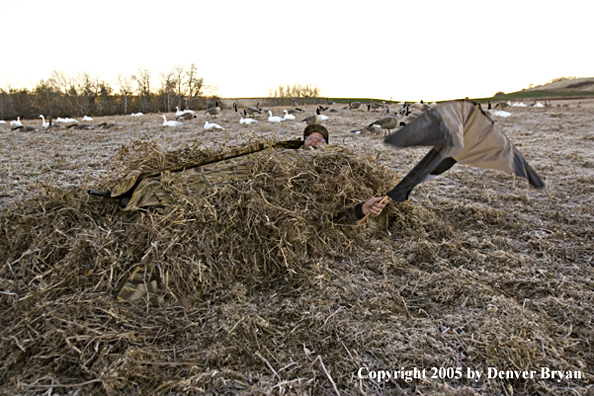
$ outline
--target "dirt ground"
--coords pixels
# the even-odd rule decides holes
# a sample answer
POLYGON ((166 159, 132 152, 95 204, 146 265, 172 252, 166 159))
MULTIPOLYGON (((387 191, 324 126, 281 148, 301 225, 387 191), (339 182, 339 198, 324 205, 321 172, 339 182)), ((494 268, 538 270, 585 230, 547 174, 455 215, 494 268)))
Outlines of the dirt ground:
MULTIPOLYGON (((10 331, 19 321, 4 320, 1 336, 6 363, 0 374, 0 393, 39 394, 166 394, 377 395, 417 394, 484 395, 593 395, 594 363, 594 260, 594 99, 552 101, 550 107, 512 106, 503 109, 510 116, 493 115, 493 119, 547 184, 544 190, 530 189, 526 181, 495 171, 459 166, 417 187, 399 212, 400 220, 370 236, 352 257, 328 257, 312 266, 311 284, 292 289, 287 285, 271 287, 269 292, 233 286, 206 304, 200 301, 170 314, 178 332, 178 341, 166 337, 172 322, 152 316, 153 308, 131 312, 106 307, 112 317, 144 318, 137 328, 121 326, 127 340, 101 344, 101 326, 80 330, 93 336, 86 347, 95 350, 94 359, 106 359, 107 350, 119 351, 117 363, 91 370, 88 360, 71 363, 66 374, 52 372, 51 364, 61 358, 42 353, 30 355, 30 362, 48 362, 48 370, 16 379, 23 363, 16 356, 34 348, 10 331), (145 363, 143 374, 125 376, 120 368, 142 360, 142 354, 158 348, 156 340, 168 345, 159 362, 145 363), (559 371, 559 378, 547 378, 549 371, 559 371), (191 346, 191 340, 200 340, 201 346, 191 346), (167 379, 155 379, 166 370, 167 379), (380 378, 388 372, 398 378, 380 378), (416 369, 424 373, 412 379, 416 369)), ((268 114, 258 116, 256 124, 242 125, 232 108, 213 118, 202 113, 176 127, 164 127, 162 114, 96 118, 90 123, 112 122, 118 124, 110 129, 60 129, 31 132, 11 131, 8 122, 0 125, 0 211, 6 217, 15 202, 29 202, 44 185, 81 191, 97 188, 114 170, 115 158, 141 142, 154 142, 168 152, 191 147, 207 148, 234 147, 267 137, 273 140, 300 137, 305 125, 299 121, 315 112, 315 106, 305 106, 295 120, 275 124, 267 121, 268 114), (205 121, 221 124, 223 131, 204 130, 205 121)), ((325 111, 331 144, 344 147, 402 176, 427 152, 428 148, 399 149, 384 145, 382 133, 352 132, 384 116, 381 111, 351 110, 335 104, 336 113, 325 111)), ((37 298, 38 291, 16 299, 12 286, 21 281, 12 276, 21 259, 8 252, 4 256, 0 307, 5 318, 23 302, 37 298)), ((71 352, 84 336, 66 337, 77 317, 65 319, 52 340, 71 352)), ((269 108, 275 116, 283 116, 284 107, 269 108)), ((49 333, 37 332, 37 342, 43 344, 49 333)), ((27 121, 24 125, 39 126, 41 121, 27 121)))

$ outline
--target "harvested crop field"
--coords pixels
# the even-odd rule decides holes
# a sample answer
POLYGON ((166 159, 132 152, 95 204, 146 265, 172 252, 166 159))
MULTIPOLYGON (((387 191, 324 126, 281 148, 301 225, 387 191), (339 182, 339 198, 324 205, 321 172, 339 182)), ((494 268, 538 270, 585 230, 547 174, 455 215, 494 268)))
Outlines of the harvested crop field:
MULTIPOLYGON (((60 129, 31 132, 10 131, 8 124, 0 124, 0 307, 2 311, 0 393, 26 395, 582 395, 594 395, 594 101, 565 101, 546 107, 510 107, 511 116, 493 118, 547 185, 544 190, 530 189, 526 181, 504 173, 458 165, 442 175, 417 187, 406 203, 390 203, 382 215, 362 225, 335 223, 333 214, 371 196, 383 196, 429 149, 397 149, 384 145, 381 133, 350 133, 383 116, 379 111, 337 109, 324 124, 330 129, 330 144, 345 149, 310 160, 277 158, 268 150, 257 157, 250 177, 192 193, 175 172, 166 172, 160 177, 173 203, 167 212, 122 212, 115 201, 87 194, 88 189, 107 190, 127 174, 170 167, 257 142, 300 138, 305 124, 298 121, 316 110, 311 105, 295 120, 272 125, 263 114, 254 125, 242 125, 232 108, 212 119, 203 114, 176 127, 163 127, 162 114, 95 119, 91 124, 116 123, 111 129, 60 129), (153 297, 134 303, 116 300, 117 289, 140 263, 161 285, 153 297), (226 130, 204 131, 204 123, 214 121, 226 130)), ((283 116, 283 107, 270 107, 275 116, 283 116)), ((23 122, 37 127, 39 121, 23 122)))

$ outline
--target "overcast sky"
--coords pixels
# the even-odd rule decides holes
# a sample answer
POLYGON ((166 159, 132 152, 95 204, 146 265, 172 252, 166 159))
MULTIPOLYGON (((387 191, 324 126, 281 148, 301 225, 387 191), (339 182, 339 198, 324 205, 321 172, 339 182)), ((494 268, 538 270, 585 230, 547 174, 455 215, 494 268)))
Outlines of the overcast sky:
POLYGON ((515 0, 483 1, 380 1, 366 0, 354 2, 317 0, 283 1, 178 1, 172 2, 109 0, 98 2, 74 1, 0 0, 3 49, 0 65, 0 88, 33 88, 39 80, 50 78, 52 71, 64 71, 71 77, 86 72, 115 86, 119 74, 132 75, 140 68, 150 69, 154 85, 159 82, 159 73, 170 71, 175 66, 189 67, 194 62, 205 84, 218 86, 217 94, 222 97, 267 97, 270 89, 293 83, 317 85, 324 96, 426 101, 489 97, 499 91, 512 92, 562 76, 594 77, 591 24, 594 2, 569 0, 552 2, 515 0))

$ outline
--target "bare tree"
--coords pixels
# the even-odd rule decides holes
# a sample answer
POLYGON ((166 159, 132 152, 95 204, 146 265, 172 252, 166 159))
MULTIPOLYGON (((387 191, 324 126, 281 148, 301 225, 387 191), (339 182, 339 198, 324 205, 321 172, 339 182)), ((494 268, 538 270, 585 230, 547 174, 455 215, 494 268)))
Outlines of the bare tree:
POLYGON ((53 109, 56 113, 56 115, 65 115, 71 112, 71 104, 68 98, 69 92, 72 86, 72 79, 68 76, 66 72, 62 71, 58 71, 54 70, 47 81, 48 86, 52 87, 54 91, 59 93, 59 97, 57 102, 57 106, 53 109))
POLYGON ((58 71, 54 70, 51 74, 50 78, 48 79, 48 83, 53 86, 60 91, 65 95, 68 93, 69 88, 72 84, 72 79, 68 76, 66 72, 62 71, 58 71))
POLYGON ((111 86, 107 82, 103 81, 98 81, 97 84, 98 92, 100 100, 99 105, 99 109, 100 115, 110 115, 114 114, 113 101, 113 90, 111 86))
POLYGON ((203 78, 197 78, 197 69, 194 63, 192 63, 189 68, 186 72, 186 77, 185 82, 187 89, 187 93, 188 97, 186 105, 187 108, 192 108, 194 99, 202 94, 203 78))
POLYGON ((44 109, 47 113, 47 117, 52 117, 57 115, 56 112, 62 97, 61 92, 57 90, 55 86, 49 80, 45 80, 41 79, 37 84, 34 91, 38 98, 39 108, 44 109))
POLYGON ((16 91, 9 84, 8 87, 5 89, 0 90, 2 107, 1 108, 1 117, 2 119, 15 117, 16 113, 13 102, 12 97, 12 93, 16 91))
POLYGON ((131 77, 136 82, 137 86, 137 92, 140 97, 140 110, 143 112, 149 112, 151 103, 150 98, 151 96, 150 71, 141 67, 136 74, 131 77))
POLYGON ((185 75, 185 71, 184 67, 178 65, 173 68, 172 72, 174 75, 176 86, 177 105, 181 111, 182 108, 182 99, 185 95, 185 83, 184 79, 185 75))
POLYGON ((123 104, 123 110, 124 114, 128 114, 128 98, 133 92, 133 85, 130 77, 120 74, 118 76, 119 92, 122 98, 123 104))
POLYGON ((165 73, 161 72, 161 85, 160 89, 159 94, 163 99, 163 104, 166 112, 170 112, 172 103, 172 97, 178 84, 176 75, 175 70, 165 73))
POLYGON ((87 71, 79 73, 76 79, 76 93, 75 102, 77 106, 78 113, 82 113, 82 115, 90 115, 94 113, 95 101, 99 93, 99 81, 93 78, 87 71))

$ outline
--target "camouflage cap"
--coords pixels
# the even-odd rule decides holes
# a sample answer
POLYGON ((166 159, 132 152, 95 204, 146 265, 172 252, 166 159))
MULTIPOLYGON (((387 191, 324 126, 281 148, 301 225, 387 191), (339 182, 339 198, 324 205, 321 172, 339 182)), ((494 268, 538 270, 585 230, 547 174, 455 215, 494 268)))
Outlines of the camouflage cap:
POLYGON ((318 124, 312 124, 314 125, 309 125, 305 128, 303 138, 305 139, 311 134, 315 132, 320 133, 325 139, 327 144, 328 142, 329 144, 329 133, 327 129, 327 128, 322 125, 318 124))

